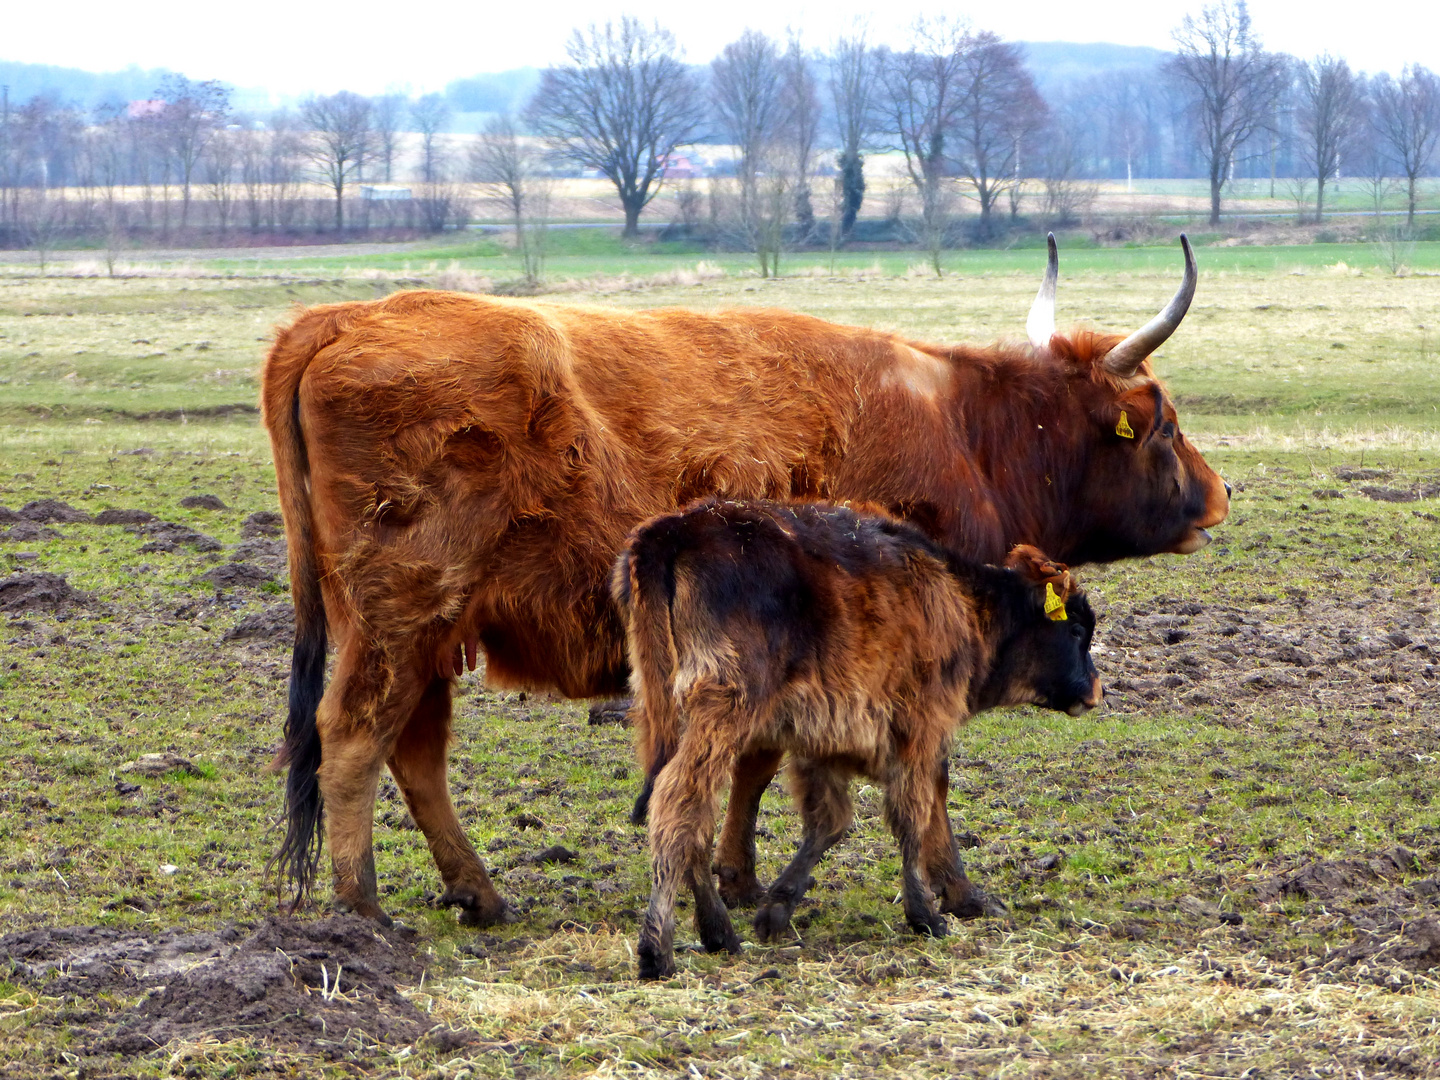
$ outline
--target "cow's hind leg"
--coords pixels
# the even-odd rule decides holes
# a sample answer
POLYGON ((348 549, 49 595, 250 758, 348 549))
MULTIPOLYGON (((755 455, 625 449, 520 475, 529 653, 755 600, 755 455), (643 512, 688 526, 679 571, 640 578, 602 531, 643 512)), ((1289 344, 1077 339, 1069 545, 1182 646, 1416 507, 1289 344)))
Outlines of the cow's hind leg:
POLYGON ((756 875, 755 829, 761 800, 768 785, 779 770, 783 757, 780 750, 760 749, 746 751, 735 764, 726 816, 717 848, 713 869, 719 880, 719 892, 728 907, 750 906, 758 902, 765 892, 756 875))
POLYGON ((389 925, 390 919, 379 906, 373 848, 373 818, 380 770, 401 727, 416 705, 424 685, 410 673, 393 672, 385 657, 356 638, 340 647, 334 679, 318 706, 316 722, 322 749, 318 778, 327 817, 327 837, 332 860, 336 906, 389 925))
POLYGON ((451 723, 451 685, 448 679, 436 678, 430 681, 394 746, 387 762, 439 869, 445 889, 439 903, 444 906, 457 905, 461 908, 460 923, 470 926, 486 926, 515 917, 512 911, 496 890, 482 862, 464 832, 453 807, 448 787, 448 746, 451 723))
POLYGON ((797 759, 792 762, 792 781, 795 799, 803 815, 804 829, 801 844, 796 854, 760 901, 754 920, 757 935, 761 941, 774 940, 788 928, 795 908, 813 882, 810 872, 829 848, 843 837, 852 822, 852 806, 849 795, 849 773, 839 767, 810 759, 797 759))

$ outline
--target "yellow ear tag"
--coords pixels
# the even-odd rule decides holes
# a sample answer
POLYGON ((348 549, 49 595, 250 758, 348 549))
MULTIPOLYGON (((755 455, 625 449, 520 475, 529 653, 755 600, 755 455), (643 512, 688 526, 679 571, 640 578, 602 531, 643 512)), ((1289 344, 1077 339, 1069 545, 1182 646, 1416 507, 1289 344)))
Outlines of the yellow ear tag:
POLYGON ((1121 410, 1120 417, 1115 429, 1117 435, 1129 439, 1135 438, 1135 434, 1128 423, 1127 413, 1121 410))
POLYGON ((1046 616, 1053 621, 1067 621, 1065 605, 1055 591, 1053 583, 1047 581, 1045 594, 1044 609, 1046 616))

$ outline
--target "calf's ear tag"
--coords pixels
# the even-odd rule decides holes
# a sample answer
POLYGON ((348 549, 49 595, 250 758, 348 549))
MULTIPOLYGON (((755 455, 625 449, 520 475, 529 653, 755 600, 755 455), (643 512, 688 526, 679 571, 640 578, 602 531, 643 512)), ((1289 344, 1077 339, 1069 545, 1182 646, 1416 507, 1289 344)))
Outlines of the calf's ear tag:
POLYGON ((1053 583, 1047 581, 1045 590, 1044 611, 1047 617, 1053 621, 1067 621, 1067 616, 1064 601, 1056 594, 1053 583))
POLYGON ((1135 439, 1135 433, 1128 423, 1128 419, 1126 411, 1122 410, 1117 424, 1115 430, 1116 434, 1127 439, 1135 439))

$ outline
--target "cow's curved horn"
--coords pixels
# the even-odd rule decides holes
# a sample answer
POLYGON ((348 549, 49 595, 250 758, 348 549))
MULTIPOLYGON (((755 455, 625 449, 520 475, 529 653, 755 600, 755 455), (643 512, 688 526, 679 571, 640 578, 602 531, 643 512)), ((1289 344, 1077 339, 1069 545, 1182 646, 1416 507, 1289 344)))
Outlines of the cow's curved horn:
POLYGON ((1055 331, 1056 325, 1055 309, 1056 289, 1058 277, 1058 253, 1054 234, 1050 232, 1047 236, 1048 258, 1045 275, 1027 318, 1026 329, 1030 343, 1037 348, 1047 346, 1055 331))
POLYGON ((1165 308, 1146 325, 1132 334, 1109 352, 1104 361, 1104 368, 1112 374, 1123 377, 1133 376, 1141 363, 1165 342, 1180 325, 1193 299, 1198 278, 1198 273, 1192 248, 1186 235, 1182 233, 1180 238, 1185 260, 1184 279, 1176 294, 1165 308))

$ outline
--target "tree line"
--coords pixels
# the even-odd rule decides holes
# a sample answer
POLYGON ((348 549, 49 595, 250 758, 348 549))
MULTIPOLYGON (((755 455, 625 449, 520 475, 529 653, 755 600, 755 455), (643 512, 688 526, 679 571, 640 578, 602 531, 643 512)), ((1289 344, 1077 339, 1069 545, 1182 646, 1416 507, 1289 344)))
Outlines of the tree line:
POLYGON ((0 242, 42 244, 46 232, 182 233, 200 221, 210 231, 272 233, 369 227, 438 230, 461 222, 467 213, 462 183, 480 184, 513 221, 522 254, 539 243, 556 175, 597 174, 612 183, 630 237, 660 189, 672 184, 680 226, 758 254, 762 272, 772 272, 786 243, 842 244, 853 238, 867 190, 867 158, 892 153, 903 165, 903 181, 870 204, 896 236, 917 242, 935 257, 964 230, 985 241, 1025 213, 1064 223, 1082 214, 1098 179, 1201 176, 1209 181, 1211 222, 1219 223, 1227 185, 1238 178, 1270 179, 1317 221, 1324 214, 1326 190, 1338 176, 1365 178, 1379 201, 1398 186, 1412 222, 1440 140, 1440 80, 1422 65, 1368 78, 1334 55, 1302 60, 1264 49, 1242 0, 1220 0, 1185 18, 1174 32, 1174 54, 1156 70, 1116 71, 1040 92, 1021 46, 952 18, 921 19, 902 49, 872 45, 861 32, 843 35, 819 52, 748 30, 703 68, 686 64, 669 30, 628 17, 572 32, 567 62, 549 68, 519 116, 497 116, 462 155, 443 136, 452 114, 444 97, 321 95, 260 122, 232 111, 226 86, 171 76, 147 100, 90 115, 40 95, 0 115, 0 242), (698 143, 722 144, 734 155, 703 188, 674 180, 680 150, 698 143), (412 141, 414 199, 354 200, 356 184, 395 181, 402 138, 412 141), (322 183, 330 195, 317 199, 306 184, 322 183))

